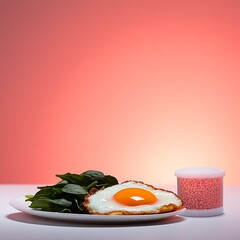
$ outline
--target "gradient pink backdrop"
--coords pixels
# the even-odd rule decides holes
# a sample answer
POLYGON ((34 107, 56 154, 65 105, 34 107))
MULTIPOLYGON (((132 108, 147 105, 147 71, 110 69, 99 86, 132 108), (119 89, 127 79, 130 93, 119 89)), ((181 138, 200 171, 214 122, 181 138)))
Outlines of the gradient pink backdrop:
POLYGON ((69 172, 79 173, 88 169, 96 169, 115 176, 121 181, 129 179, 141 180, 153 184, 176 184, 174 173, 176 168, 192 166, 209 166, 225 168, 226 172, 225 182, 229 184, 240 184, 240 178, 240 55, 240 0, 207 0, 203 1, 187 0, 78 0, 0 0, 0 161, 0 183, 53 183, 57 181, 55 174, 69 172))

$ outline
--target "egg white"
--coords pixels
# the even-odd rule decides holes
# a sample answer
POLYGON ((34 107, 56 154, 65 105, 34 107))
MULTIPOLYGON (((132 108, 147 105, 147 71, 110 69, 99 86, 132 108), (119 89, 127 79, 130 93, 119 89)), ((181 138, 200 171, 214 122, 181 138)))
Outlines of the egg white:
POLYGON ((173 211, 177 209, 182 206, 182 202, 180 198, 175 194, 173 192, 161 189, 157 189, 150 185, 135 181, 128 181, 121 184, 115 185, 98 191, 93 194, 90 194, 85 197, 84 205, 90 213, 97 214, 153 214, 173 211), (122 204, 117 202, 113 197, 117 192, 126 188, 139 188, 147 190, 155 195, 158 200, 152 204, 133 206, 126 206, 122 204))

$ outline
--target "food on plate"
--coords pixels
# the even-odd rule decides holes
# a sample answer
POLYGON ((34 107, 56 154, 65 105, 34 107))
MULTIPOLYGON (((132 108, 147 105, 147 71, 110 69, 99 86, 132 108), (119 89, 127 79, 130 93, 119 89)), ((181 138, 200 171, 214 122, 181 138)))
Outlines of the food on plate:
POLYGON ((44 211, 68 213, 90 214, 113 215, 129 215, 152 214, 166 213, 180 209, 183 203, 181 199, 174 193, 170 191, 154 187, 151 185, 138 181, 126 181, 120 184, 116 178, 110 175, 106 175, 100 171, 90 170, 79 174, 68 173, 60 175, 55 175, 61 179, 61 181, 54 185, 38 187, 39 191, 33 195, 26 195, 26 201, 32 202, 29 206, 30 208, 44 211))
POLYGON ((183 204, 182 200, 173 192, 158 188, 152 186, 139 181, 126 181, 121 184, 117 184, 110 187, 104 188, 99 190, 95 189, 92 189, 89 194, 86 195, 84 200, 83 205, 91 214, 111 215, 126 215, 155 214, 162 213, 171 212, 180 208, 183 204))
POLYGON ((46 186, 38 187, 39 191, 34 195, 26 195, 26 201, 30 201, 31 203, 29 207, 35 209, 46 211, 57 212, 80 213, 88 213, 87 209, 83 205, 84 198, 94 186, 95 189, 101 189, 118 184, 118 180, 114 177, 110 175, 106 175, 102 172, 93 170, 89 170, 80 174, 67 173, 62 175, 55 175, 61 179, 61 181, 54 185, 50 186, 46 186))

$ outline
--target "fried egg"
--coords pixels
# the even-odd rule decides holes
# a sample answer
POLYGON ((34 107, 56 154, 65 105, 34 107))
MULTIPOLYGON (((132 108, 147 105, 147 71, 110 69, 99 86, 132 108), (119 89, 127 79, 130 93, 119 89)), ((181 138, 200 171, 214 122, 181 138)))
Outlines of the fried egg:
POLYGON ((152 185, 146 184, 142 182, 136 181, 127 181, 119 184, 92 192, 86 196, 83 205, 85 206, 89 213, 93 214, 110 215, 124 215, 155 214, 169 212, 179 209, 183 203, 181 199, 174 193, 170 191, 158 188, 153 187, 152 185))

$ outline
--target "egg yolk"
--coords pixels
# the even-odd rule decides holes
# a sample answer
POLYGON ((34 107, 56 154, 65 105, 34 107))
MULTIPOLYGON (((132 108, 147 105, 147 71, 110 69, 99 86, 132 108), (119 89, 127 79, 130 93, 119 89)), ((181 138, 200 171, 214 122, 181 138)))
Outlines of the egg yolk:
POLYGON ((113 197, 117 202, 127 206, 131 206, 146 205, 155 203, 157 201, 157 197, 154 194, 147 190, 139 188, 125 188, 127 189, 123 189, 117 192, 113 197))

